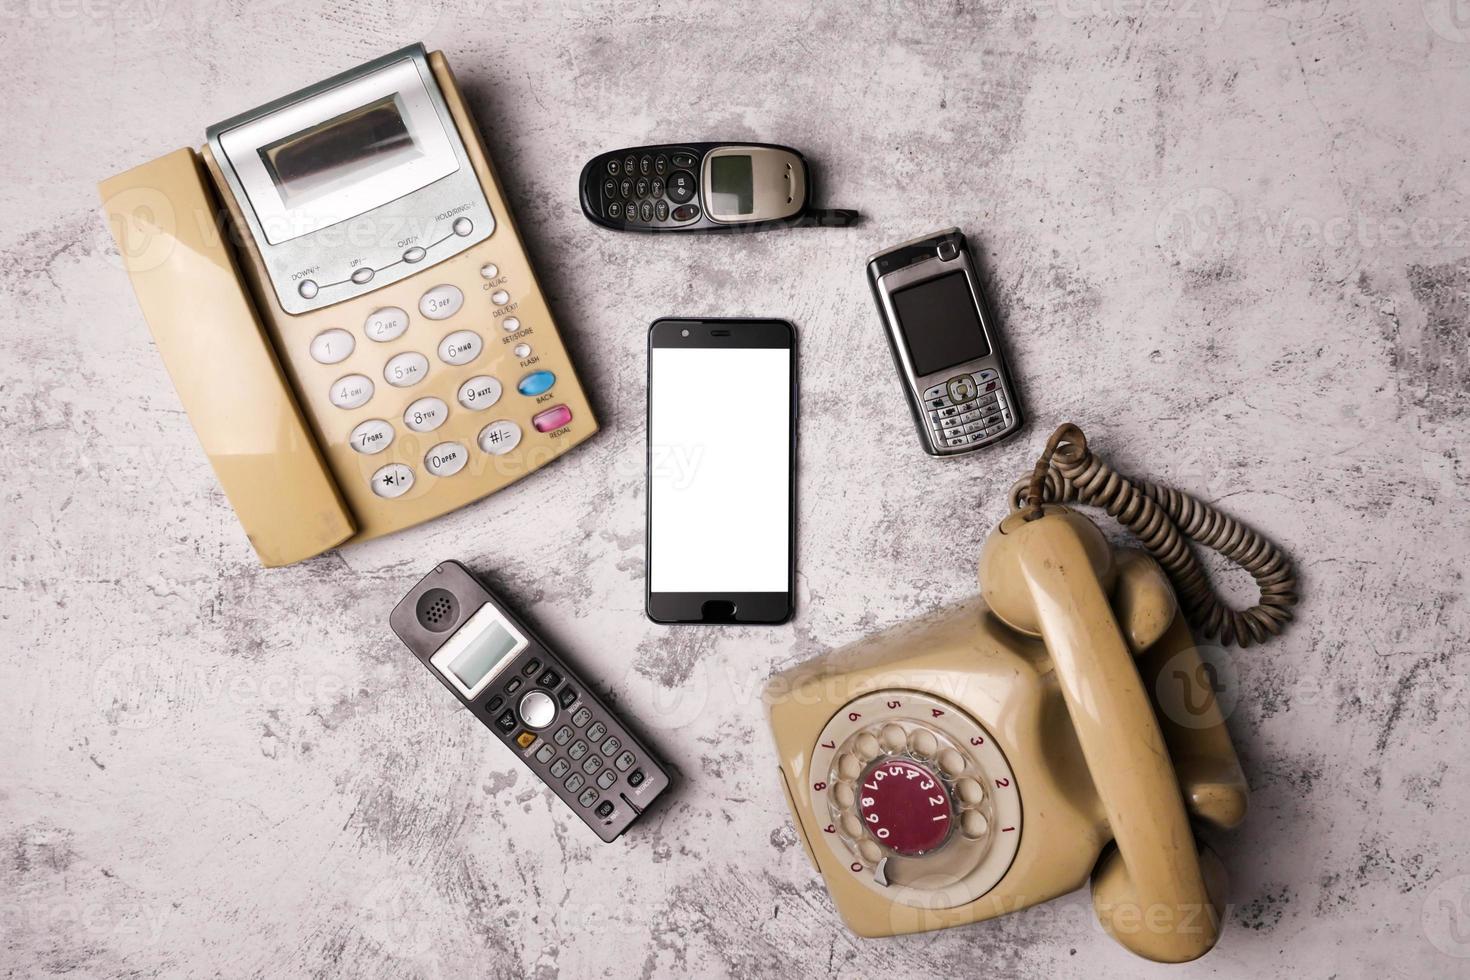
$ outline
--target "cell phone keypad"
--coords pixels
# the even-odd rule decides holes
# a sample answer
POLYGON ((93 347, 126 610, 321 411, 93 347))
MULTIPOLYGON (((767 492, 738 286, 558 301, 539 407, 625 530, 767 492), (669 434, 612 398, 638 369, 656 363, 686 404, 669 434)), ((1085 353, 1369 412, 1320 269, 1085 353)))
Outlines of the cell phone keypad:
POLYGON ((602 169, 601 183, 603 216, 621 222, 652 227, 681 225, 699 218, 701 211, 694 199, 698 192, 698 181, 695 173, 699 157, 686 151, 652 151, 609 158, 602 169))
POLYGON ((957 448, 982 443, 1007 431, 1014 423, 1014 414, 996 370, 984 369, 973 373, 959 374, 940 384, 932 386, 923 393, 922 403, 931 437, 938 447, 957 448))

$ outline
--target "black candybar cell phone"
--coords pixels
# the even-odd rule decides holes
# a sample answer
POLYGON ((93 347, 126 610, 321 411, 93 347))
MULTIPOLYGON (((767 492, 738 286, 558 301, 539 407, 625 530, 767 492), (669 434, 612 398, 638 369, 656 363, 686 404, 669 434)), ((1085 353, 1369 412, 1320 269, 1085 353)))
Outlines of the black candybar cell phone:
POLYGON ((389 618, 393 632, 467 708, 489 728, 605 842, 613 841, 669 786, 669 775, 641 742, 608 709, 577 674, 458 562, 445 561, 432 570, 397 605, 389 618))
POLYGON ((797 385, 794 329, 784 320, 668 318, 655 321, 649 332, 647 548, 647 615, 659 623, 782 623, 793 611, 795 535, 795 434, 797 385))
POLYGON ((625 148, 596 156, 583 167, 579 183, 581 207, 589 220, 604 227, 627 231, 721 231, 788 226, 798 224, 844 226, 856 222, 857 212, 842 210, 820 210, 813 207, 813 180, 803 155, 788 147, 770 144, 693 142, 625 148))
POLYGON ((1024 419, 1000 346, 996 322, 986 302, 963 233, 954 228, 911 241, 871 256, 866 271, 924 451, 933 456, 955 456, 994 444, 1018 432, 1024 419))

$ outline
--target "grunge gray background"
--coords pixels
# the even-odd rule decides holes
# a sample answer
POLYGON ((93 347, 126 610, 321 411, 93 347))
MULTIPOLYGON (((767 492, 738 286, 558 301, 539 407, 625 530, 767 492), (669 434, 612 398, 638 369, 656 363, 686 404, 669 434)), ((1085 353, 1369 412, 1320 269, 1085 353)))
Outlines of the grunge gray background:
POLYGON ((10 976, 1058 976, 1438 976, 1470 974, 1467 712, 1467 314, 1470 310, 1470 19, 1461 0, 1018 0, 1012 3, 546 2, 6 0, 0 248, 4 583, 0 595, 0 965, 10 976), (1233 729, 1254 792, 1249 822, 1220 845, 1234 879, 1228 929, 1215 953, 1172 972, 1142 964, 1098 932, 1085 893, 994 923, 891 941, 858 941, 840 925, 789 824, 757 693, 770 672, 972 593, 978 546, 1052 426, 1080 422, 1098 451, 1124 470, 1174 483, 1219 503, 1284 545, 1299 561, 1306 604, 1286 638, 1233 656, 1233 729), (579 452, 492 498, 430 525, 283 570, 259 568, 183 416, 98 213, 97 180, 202 137, 204 126, 418 38, 446 51, 466 87, 604 430, 579 452), (657 628, 642 618, 644 345, 647 323, 668 314, 781 316, 798 326, 801 362, 799 613, 781 628, 657 628), (399 647, 384 623, 390 606, 430 563, 450 556, 474 565, 610 694, 678 772, 673 798, 620 842, 602 847, 399 647), (862 259, 877 248, 955 223, 971 233, 1002 320, 1032 427, 1007 445, 955 462, 919 453, 862 276, 862 259), (819 165, 825 203, 862 209, 861 227, 702 239, 620 236, 585 223, 573 194, 580 165, 604 148, 673 138, 750 139, 796 144, 819 165))

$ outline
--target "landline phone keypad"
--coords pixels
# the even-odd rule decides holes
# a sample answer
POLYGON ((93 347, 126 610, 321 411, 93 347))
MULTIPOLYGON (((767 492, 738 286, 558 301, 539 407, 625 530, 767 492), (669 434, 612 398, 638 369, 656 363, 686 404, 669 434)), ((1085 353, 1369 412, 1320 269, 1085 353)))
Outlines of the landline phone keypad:
MULTIPOLYGON (((433 344, 438 361, 452 369, 473 364, 486 351, 483 335, 467 326, 444 334, 433 344)), ((428 356, 418 351, 402 351, 384 360, 380 375, 389 388, 410 389, 422 382, 434 368, 428 356)), ((338 378, 328 391, 331 404, 347 412, 369 405, 378 394, 378 387, 370 376, 356 371, 338 378)), ((397 340, 409 331, 412 317, 403 308, 388 306, 371 311, 361 326, 366 340, 385 344, 397 340)), ((345 328, 335 327, 319 332, 308 344, 312 359, 326 366, 343 362, 359 349, 355 335, 345 328)), ((447 282, 425 289, 417 305, 419 314, 427 321, 444 321, 456 316, 464 307, 464 291, 447 282)), ((451 407, 438 397, 425 397, 412 401, 401 413, 402 426, 413 433, 429 433, 442 426, 451 414, 451 407)), ((448 441, 432 446, 422 459, 422 470, 435 478, 449 478, 464 470, 471 456, 470 446, 448 441)), ((349 437, 350 446, 361 455, 374 455, 391 447, 397 431, 391 420, 371 417, 355 425, 349 437)), ((462 409, 478 413, 500 402, 505 389, 500 379, 483 374, 469 378, 458 388, 457 401, 462 409)), ((482 427, 474 443, 480 451, 491 456, 505 455, 519 444, 524 433, 518 423, 509 419, 497 419, 482 427)), ((400 461, 380 467, 370 478, 374 493, 385 500, 401 497, 413 487, 417 478, 415 468, 400 461)), ((521 397, 537 398, 552 390, 558 379, 553 371, 534 368, 516 379, 515 390, 521 397)), ((533 415, 531 424, 538 432, 549 432, 571 423, 573 416, 569 406, 558 403, 533 415)), ((521 328, 519 319, 512 316, 499 320, 500 330, 512 334, 521 328)), ((498 307, 511 303, 512 295, 503 288, 491 294, 490 301, 498 307)), ((484 278, 494 278, 500 270, 491 262, 479 269, 484 278)), ((522 360, 532 353, 531 345, 521 342, 513 351, 522 360)))
POLYGON ((1012 413, 997 371, 986 369, 972 373, 957 375, 940 384, 932 386, 923 393, 922 402, 931 433, 939 445, 954 447, 980 442, 1006 430, 1011 423, 1012 413))

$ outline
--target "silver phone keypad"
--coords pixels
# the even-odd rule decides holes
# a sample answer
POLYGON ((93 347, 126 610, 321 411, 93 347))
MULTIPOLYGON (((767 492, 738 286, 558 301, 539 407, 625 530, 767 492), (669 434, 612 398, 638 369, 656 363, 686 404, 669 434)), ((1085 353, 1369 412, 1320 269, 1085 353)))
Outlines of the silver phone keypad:
POLYGON ((957 375, 940 384, 932 386, 923 393, 923 407, 931 437, 936 445, 948 448, 967 446, 982 442, 1005 431, 1011 426, 1014 416, 996 370, 984 369, 973 373, 957 375))

